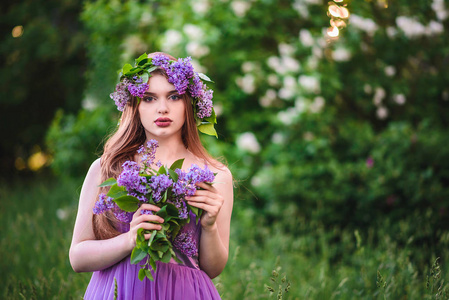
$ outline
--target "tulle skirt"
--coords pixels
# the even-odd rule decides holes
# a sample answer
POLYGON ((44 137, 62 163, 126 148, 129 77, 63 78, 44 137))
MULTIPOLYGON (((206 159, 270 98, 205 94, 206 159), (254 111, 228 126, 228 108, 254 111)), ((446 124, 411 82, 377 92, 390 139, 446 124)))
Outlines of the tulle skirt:
POLYGON ((115 279, 117 283, 117 299, 120 300, 130 299, 137 300, 143 299, 148 300, 177 300, 181 299, 186 300, 190 300, 221 299, 212 281, 204 271, 184 265, 157 262, 157 270, 152 281, 146 278, 142 282, 138 278, 139 265, 131 265, 129 256, 123 260, 112 267, 99 271, 94 272, 83 299, 89 300, 92 299, 106 299, 110 300, 114 299, 115 285, 115 279))

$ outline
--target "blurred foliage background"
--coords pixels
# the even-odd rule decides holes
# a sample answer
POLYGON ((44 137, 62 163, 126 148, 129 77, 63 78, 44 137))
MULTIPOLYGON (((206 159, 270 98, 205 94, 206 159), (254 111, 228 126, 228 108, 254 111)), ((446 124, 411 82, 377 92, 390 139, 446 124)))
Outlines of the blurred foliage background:
MULTIPOLYGON (((285 271, 292 284, 291 291, 283 296, 295 299, 373 299, 382 295, 396 299, 401 295, 409 295, 411 299, 431 298, 431 278, 443 293, 446 288, 440 277, 426 277, 436 257, 441 257, 440 264, 447 265, 449 237, 449 86, 448 1, 367 0, 363 1, 282 0, 100 1, 79 1, 64 0, 7 2, 1 4, 1 121, 4 136, 1 142, 2 210, 16 211, 4 195, 16 200, 16 189, 23 189, 23 179, 27 178, 34 194, 38 190, 61 205, 53 204, 48 217, 66 223, 65 234, 70 236, 77 203, 76 189, 92 161, 100 155, 103 138, 115 128, 119 115, 109 97, 118 79, 117 70, 144 52, 163 51, 178 57, 191 56, 197 68, 214 80, 214 102, 218 117, 218 139, 202 137, 212 155, 225 157, 236 180, 236 192, 230 265, 216 282, 225 299, 257 299, 274 296, 264 290, 264 283, 270 284, 270 268, 285 271), (384 274, 387 284, 377 289, 378 269, 384 274), (70 195, 61 186, 72 187, 70 195)), ((4 297, 36 290, 47 297, 54 291, 51 284, 44 285, 38 280, 20 281, 24 276, 17 273, 6 284, 4 297)), ((65 295, 81 295, 88 280, 86 275, 83 282, 66 283, 65 295)), ((71 272, 68 262, 57 261, 58 272, 71 272)), ((5 246, 12 237, 11 233, 1 237, 5 246)), ((11 245, 4 248, 4 257, 15 248, 11 245)), ((64 245, 68 247, 71 237, 65 237, 64 245)))

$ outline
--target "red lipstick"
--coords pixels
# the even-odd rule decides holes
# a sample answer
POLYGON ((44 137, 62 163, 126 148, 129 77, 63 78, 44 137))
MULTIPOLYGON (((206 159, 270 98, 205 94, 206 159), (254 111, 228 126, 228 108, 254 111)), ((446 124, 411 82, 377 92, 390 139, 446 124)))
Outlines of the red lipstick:
POLYGON ((162 117, 155 120, 155 124, 159 127, 166 127, 170 126, 170 125, 172 121, 171 119, 167 118, 162 118, 162 117))

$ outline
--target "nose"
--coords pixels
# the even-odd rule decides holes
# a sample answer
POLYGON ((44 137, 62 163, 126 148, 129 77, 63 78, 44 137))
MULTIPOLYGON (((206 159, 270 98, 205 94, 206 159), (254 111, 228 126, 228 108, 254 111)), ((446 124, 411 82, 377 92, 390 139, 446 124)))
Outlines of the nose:
POLYGON ((160 114, 165 114, 169 112, 168 104, 166 99, 161 99, 161 101, 159 101, 158 112, 160 114))

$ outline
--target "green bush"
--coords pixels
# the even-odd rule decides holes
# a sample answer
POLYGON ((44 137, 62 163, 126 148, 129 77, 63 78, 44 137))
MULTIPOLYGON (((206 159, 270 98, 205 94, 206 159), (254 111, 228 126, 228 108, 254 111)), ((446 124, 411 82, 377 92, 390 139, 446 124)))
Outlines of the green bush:
MULTIPOLYGON (((432 227, 446 230, 448 165, 447 132, 449 106, 448 73, 445 66, 448 56, 446 17, 442 12, 441 2, 379 1, 343 1, 351 15, 346 27, 341 27, 339 38, 331 38, 324 33, 329 25, 328 4, 317 1, 266 1, 253 2, 239 1, 202 2, 198 4, 181 1, 135 2, 103 1, 87 2, 81 18, 93 43, 88 45, 90 63, 88 93, 94 95, 99 107, 114 107, 108 95, 114 88, 115 69, 143 52, 162 50, 177 56, 191 56, 216 83, 213 87, 218 117, 218 141, 204 139, 213 154, 226 157, 240 188, 236 195, 268 218, 281 218, 291 204, 297 208, 297 217, 322 223, 326 227, 368 228, 370 224, 385 217, 401 220, 417 212, 431 211, 431 218, 423 217, 432 227), (119 15, 113 26, 108 21, 112 15, 119 15)), ((100 109, 85 114, 101 120, 86 122, 83 116, 57 119, 49 134, 54 156, 56 170, 70 169, 71 174, 83 174, 93 155, 80 154, 81 149, 92 154, 101 140, 101 131, 116 121, 116 114, 100 115, 100 109)), ((435 229, 428 238, 433 241, 440 236, 435 229)))
POLYGON ((83 110, 76 116, 70 115, 64 115, 63 110, 58 111, 55 118, 52 123, 47 134, 47 146, 54 151, 53 156, 52 169, 60 176, 65 177, 78 178, 85 175, 91 163, 100 156, 101 152, 102 141, 108 132, 112 132, 116 126, 113 122, 113 115, 117 114, 108 107, 101 107, 101 106, 91 111, 83 110))

